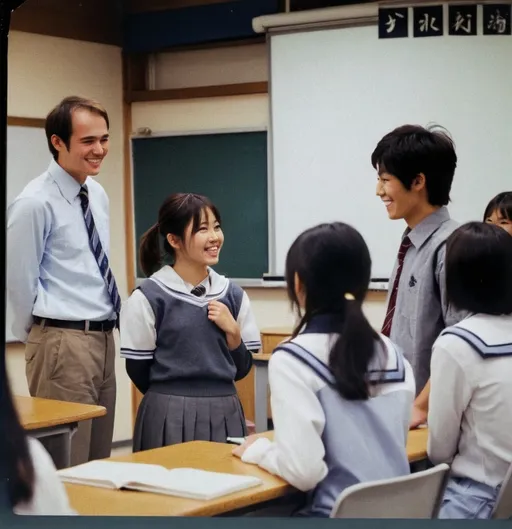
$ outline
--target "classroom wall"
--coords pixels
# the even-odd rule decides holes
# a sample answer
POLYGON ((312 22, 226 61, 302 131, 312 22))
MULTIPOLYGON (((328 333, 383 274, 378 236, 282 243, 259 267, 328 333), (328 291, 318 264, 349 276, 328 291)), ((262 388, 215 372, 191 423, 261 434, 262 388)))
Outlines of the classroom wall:
POLYGON ((182 51, 178 52, 166 52, 155 55, 154 65, 155 75, 155 89, 161 89, 184 88, 194 86, 205 86, 266 81, 268 77, 268 67, 267 48, 266 44, 255 44, 227 47, 218 47, 210 49, 182 51))
MULTIPOLYGON (((122 92, 121 52, 117 47, 11 31, 9 41, 9 79, 8 112, 10 116, 44 118, 49 110, 64 96, 76 93, 98 98, 106 106, 111 118, 111 147, 98 180, 103 184, 110 198, 111 230, 111 261, 123 300, 127 294, 125 222, 123 197, 122 92)), ((268 95, 257 95, 160 102, 136 103, 132 105, 132 130, 142 127, 149 127, 155 132, 178 132, 264 127, 268 127, 268 95)), ((267 70, 265 44, 247 47, 247 56, 244 61, 244 47, 222 48, 157 56, 155 62, 155 77, 159 88, 214 85, 266 80, 267 70)), ((247 289, 260 328, 292 325, 294 321, 284 289, 247 289)), ((117 358, 117 382, 118 392, 114 441, 129 440, 132 435, 131 399, 131 385, 124 368, 124 362, 117 358)), ((6 354, 9 376, 15 393, 27 396, 28 390, 25 375, 24 348, 21 344, 8 344, 6 354)), ((365 305, 365 310, 372 324, 380 327, 385 311, 383 293, 371 293, 365 305)))
MULTIPOLYGON (((156 102, 141 102, 132 104, 132 127, 134 131, 141 127, 149 127, 154 133, 204 131, 261 127, 268 127, 269 119, 268 94, 251 95, 156 102)), ((222 47, 213 49, 162 53, 155 56, 153 72, 156 89, 177 88, 264 81, 268 80, 268 57, 266 43, 247 46, 222 47)), ((292 325, 294 321, 284 289, 263 288, 246 289, 251 299, 253 308, 260 328, 292 325)), ((364 307, 366 313, 373 326, 379 327, 384 319, 385 311, 385 293, 370 293, 364 307)))
MULTIPOLYGON (((108 110, 111 122, 111 142, 109 154, 105 160, 101 174, 98 179, 105 188, 110 200, 111 236, 111 262, 122 297, 126 297, 127 292, 126 269, 125 225, 123 197, 123 173, 122 76, 121 51, 118 47, 13 31, 9 37, 8 104, 8 115, 35 118, 44 118, 50 109, 65 96, 75 94, 98 98, 108 110)), ((117 358, 118 392, 114 440, 131 439, 131 412, 130 383, 124 369, 124 362, 117 358)), ((6 354, 8 370, 14 391, 19 394, 28 394, 24 363, 23 345, 8 344, 6 354)), ((47 168, 41 167, 41 173, 47 168)))

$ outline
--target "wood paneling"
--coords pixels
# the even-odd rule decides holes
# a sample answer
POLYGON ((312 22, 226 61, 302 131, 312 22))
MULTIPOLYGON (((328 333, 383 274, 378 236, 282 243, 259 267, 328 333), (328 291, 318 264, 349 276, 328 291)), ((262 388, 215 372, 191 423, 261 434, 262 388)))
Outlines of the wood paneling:
POLYGON ((272 328, 262 329, 261 333, 262 347, 261 352, 267 355, 271 355, 277 346, 282 342, 289 339, 293 331, 293 327, 279 327, 277 328, 272 328))
POLYGON ((131 169, 131 129, 132 125, 131 112, 131 104, 123 101, 123 139, 124 187, 125 231, 126 243, 126 262, 127 284, 129 294, 135 289, 135 277, 136 276, 134 259, 135 255, 134 234, 133 201, 131 169))
POLYGON ((143 394, 139 392, 137 388, 132 384, 132 430, 135 426, 135 423, 137 415, 138 408, 143 397, 143 394))
POLYGON ((244 413, 246 419, 254 423, 255 419, 255 406, 254 383, 254 367, 252 367, 248 375, 235 383, 237 391, 244 413))
POLYGON ((7 124, 10 126, 17 126, 39 128, 44 128, 46 120, 41 118, 31 118, 21 117, 7 116, 7 124))
POLYGON ((217 97, 227 97, 239 95, 262 94, 268 92, 268 82, 250 82, 244 83, 210 86, 173 89, 132 91, 125 94, 125 96, 130 102, 151 101, 155 101, 217 97))
MULTIPOLYGON (((132 116, 131 104, 126 95, 131 92, 132 87, 145 87, 145 67, 147 59, 145 55, 123 55, 123 90, 125 97, 123 104, 123 132, 124 190, 125 225, 126 245, 126 267, 128 295, 135 289, 135 246, 132 178, 131 157, 131 138, 132 116)), ((134 426, 138 408, 143 396, 132 383, 131 403, 132 407, 132 429, 134 426)))
POLYGON ((249 46, 257 44, 264 44, 266 41, 266 36, 257 34, 254 36, 242 39, 222 41, 207 42, 195 44, 178 45, 166 48, 165 47, 158 50, 158 53, 172 52, 189 51, 211 49, 223 48, 227 47, 231 48, 239 46, 249 46))
POLYGON ((10 29, 15 30, 64 38, 110 44, 121 45, 122 39, 122 2, 118 0, 27 0, 12 15, 10 29))
POLYGON ((127 94, 133 91, 144 91, 147 87, 147 74, 148 54, 139 53, 135 54, 123 54, 123 87, 125 94, 125 100, 132 101, 130 96, 126 97, 127 94))

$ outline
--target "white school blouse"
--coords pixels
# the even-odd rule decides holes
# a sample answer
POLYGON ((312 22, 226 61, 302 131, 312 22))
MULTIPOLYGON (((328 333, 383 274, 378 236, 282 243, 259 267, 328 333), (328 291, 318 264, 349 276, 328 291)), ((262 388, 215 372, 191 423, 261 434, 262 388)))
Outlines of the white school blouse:
MULTIPOLYGON (((435 465, 442 462, 451 463, 453 476, 470 478, 478 482, 494 487, 501 483, 512 460, 512 355, 484 359, 471 345, 458 336, 443 333, 434 343, 431 365, 431 385, 428 420, 429 433, 428 456, 435 465)), ((455 326, 469 331, 490 346, 507 346, 512 351, 512 315, 496 316, 477 314, 462 321, 455 326)))
POLYGON ((35 476, 33 488, 33 495, 30 501, 16 505, 13 510, 15 514, 22 515, 75 515, 76 513, 70 506, 65 488, 58 476, 53 461, 48 453, 39 441, 28 436, 27 440, 30 454, 34 468, 34 472, 35 476))
MULTIPOLYGON (((149 360, 153 358, 157 340, 155 315, 148 300, 140 290, 135 290, 127 300, 122 305, 120 321, 121 357, 138 360, 149 360)), ((248 349, 258 351, 261 347, 260 333, 253 313, 248 295, 244 290, 241 306, 237 320, 240 327, 242 339, 248 349)), ((151 276, 152 280, 162 285, 168 294, 181 299, 190 300, 190 293, 194 286, 185 282, 171 266, 164 266, 151 276)), ((210 300, 222 298, 225 292, 229 280, 209 267, 207 277, 200 284, 205 287, 205 295, 210 300)), ((206 298, 194 298, 189 302, 207 304, 206 298)))
MULTIPOLYGON (((275 427, 274 442, 264 438, 260 438, 247 448, 242 457, 243 462, 255 464, 274 474, 279 476, 301 491, 311 491, 327 476, 328 470, 324 442, 322 437, 326 424, 325 414, 317 395, 318 391, 325 385, 325 381, 316 374, 312 369, 290 354, 276 350, 269 362, 269 382, 271 393, 271 406, 275 427)), ((328 366, 331 347, 337 334, 298 334, 293 341, 306 349, 322 362, 328 366)), ((415 383, 411 365, 404 358, 405 380, 401 382, 375 385, 372 389, 372 396, 383 395, 397 391, 409 391, 411 407, 415 392, 415 383)), ((403 432, 406 440, 410 416, 409 412, 403 416, 403 432)))

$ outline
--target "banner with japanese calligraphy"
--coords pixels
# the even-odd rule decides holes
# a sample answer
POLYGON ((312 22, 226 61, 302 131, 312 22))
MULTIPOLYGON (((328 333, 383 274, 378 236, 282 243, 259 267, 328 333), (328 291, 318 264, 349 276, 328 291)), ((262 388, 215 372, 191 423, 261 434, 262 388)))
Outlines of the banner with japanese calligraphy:
POLYGON ((378 19, 378 39, 407 38, 412 34, 414 38, 443 36, 445 34, 452 36, 501 35, 508 36, 512 35, 511 23, 512 15, 512 3, 500 3, 479 5, 474 3, 462 4, 451 4, 428 5, 409 7, 380 7, 378 19), (412 16, 408 15, 412 10, 412 16))

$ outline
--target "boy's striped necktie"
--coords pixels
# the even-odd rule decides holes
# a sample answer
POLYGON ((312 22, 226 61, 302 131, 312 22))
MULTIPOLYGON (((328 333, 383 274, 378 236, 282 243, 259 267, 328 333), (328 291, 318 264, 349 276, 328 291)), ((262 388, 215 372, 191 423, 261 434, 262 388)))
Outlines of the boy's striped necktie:
POLYGON ((403 239, 399 248, 398 257, 398 264, 396 274, 393 285, 383 326, 381 332, 385 335, 389 337, 391 333, 392 324, 397 301, 398 289, 404 263, 405 256, 407 252, 412 245, 412 242, 407 235, 403 239))
POLYGON ((82 185, 80 189, 79 196, 81 201, 81 205, 88 234, 90 246, 104 280, 114 308, 116 315, 120 314, 121 302, 115 279, 109 265, 108 258, 102 247, 100 239, 96 228, 89 201, 88 189, 86 185, 82 185))

